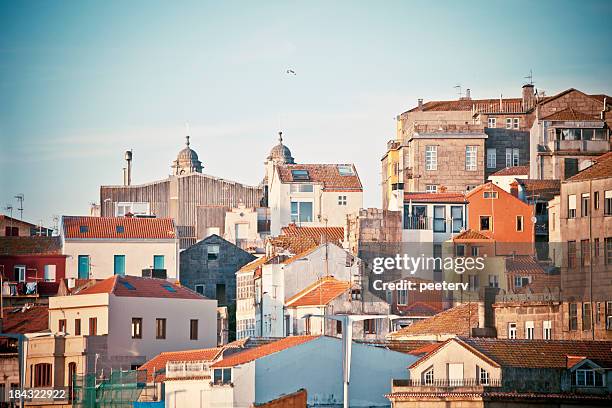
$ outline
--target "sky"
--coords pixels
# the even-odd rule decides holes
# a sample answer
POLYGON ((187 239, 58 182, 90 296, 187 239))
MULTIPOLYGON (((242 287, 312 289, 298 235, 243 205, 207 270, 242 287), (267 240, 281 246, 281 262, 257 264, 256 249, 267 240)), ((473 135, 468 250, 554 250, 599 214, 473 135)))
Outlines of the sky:
POLYGON ((395 137, 395 115, 416 106, 417 99, 457 99, 456 85, 471 89, 472 98, 518 97, 531 69, 536 87, 550 95, 571 87, 590 93, 612 93, 612 1, 383 1, 223 2, 189 1, 0 1, 0 212, 10 205, 17 208, 16 194, 24 193, 24 219, 52 226, 52 216, 88 214, 90 203, 99 201, 99 185, 122 184, 123 151, 133 149, 133 184, 166 178, 178 151, 184 147, 185 123, 190 124, 192 148, 197 152, 207 174, 256 186, 263 177, 263 161, 276 142, 279 128, 297 163, 355 163, 364 185, 364 206, 381 207, 381 160, 387 141, 395 137))

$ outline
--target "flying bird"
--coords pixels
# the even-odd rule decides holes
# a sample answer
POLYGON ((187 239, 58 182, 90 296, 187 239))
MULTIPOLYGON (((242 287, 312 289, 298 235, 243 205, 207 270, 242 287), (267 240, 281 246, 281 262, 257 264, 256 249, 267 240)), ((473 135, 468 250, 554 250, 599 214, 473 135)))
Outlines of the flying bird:
POLYGON ((287 69, 286 72, 288 74, 296 75, 295 71, 291 69, 287 69))

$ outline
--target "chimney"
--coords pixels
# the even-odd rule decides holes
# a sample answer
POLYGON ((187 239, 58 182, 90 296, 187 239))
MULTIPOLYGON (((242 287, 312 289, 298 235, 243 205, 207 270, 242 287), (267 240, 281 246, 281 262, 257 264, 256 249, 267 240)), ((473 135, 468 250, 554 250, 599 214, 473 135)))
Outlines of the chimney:
POLYGON ((423 104, 423 99, 421 98, 419 98, 417 102, 418 102, 418 109, 421 110, 422 110, 423 104))
POLYGON ((514 197, 518 198, 518 184, 516 181, 512 181, 514 182, 510 183, 510 192, 514 197))
POLYGON ((127 163, 127 166, 125 170, 124 177, 124 185, 128 186, 131 185, 131 171, 132 151, 128 149, 125 153, 124 157, 127 163))
POLYGON ((465 94, 465 99, 467 100, 471 100, 471 93, 470 88, 467 88, 465 94))
POLYGON ((525 84, 522 88, 522 105, 523 111, 527 111, 535 106, 535 100, 534 85, 532 84, 525 84))

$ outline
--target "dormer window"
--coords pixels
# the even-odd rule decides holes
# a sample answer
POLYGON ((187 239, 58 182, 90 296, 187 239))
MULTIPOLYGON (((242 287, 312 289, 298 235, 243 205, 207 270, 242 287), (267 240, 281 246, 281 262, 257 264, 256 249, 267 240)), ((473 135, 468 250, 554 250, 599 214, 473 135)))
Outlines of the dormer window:
POLYGON ((343 176, 353 176, 356 174, 355 173, 352 166, 348 165, 338 165, 338 170, 340 175, 343 176))
POLYGON ((86 225, 81 225, 79 228, 79 232, 82 233, 88 233, 89 231, 88 226, 86 225))
MULTIPOLYGON (((593 368, 582 368, 575 371, 574 378, 574 385, 578 387, 603 387, 605 383, 604 380, 604 374, 598 370, 593 368)), ((590 367, 587 363, 582 367, 590 367)))
POLYGON ((297 169, 295 170, 291 170, 291 172, 293 180, 310 180, 308 170, 301 170, 297 169))

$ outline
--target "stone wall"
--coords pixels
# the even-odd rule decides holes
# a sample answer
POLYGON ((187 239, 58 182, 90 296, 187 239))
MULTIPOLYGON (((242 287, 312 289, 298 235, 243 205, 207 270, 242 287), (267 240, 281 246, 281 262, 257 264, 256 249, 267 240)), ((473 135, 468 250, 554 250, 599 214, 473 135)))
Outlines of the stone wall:
POLYGON ((530 153, 530 135, 528 131, 522 131, 497 128, 486 128, 485 131, 488 137, 485 143, 485 149, 496 148, 496 167, 490 169, 486 167, 486 153, 485 156, 485 179, 491 174, 506 167, 506 148, 519 148, 519 166, 529 165, 530 153))

